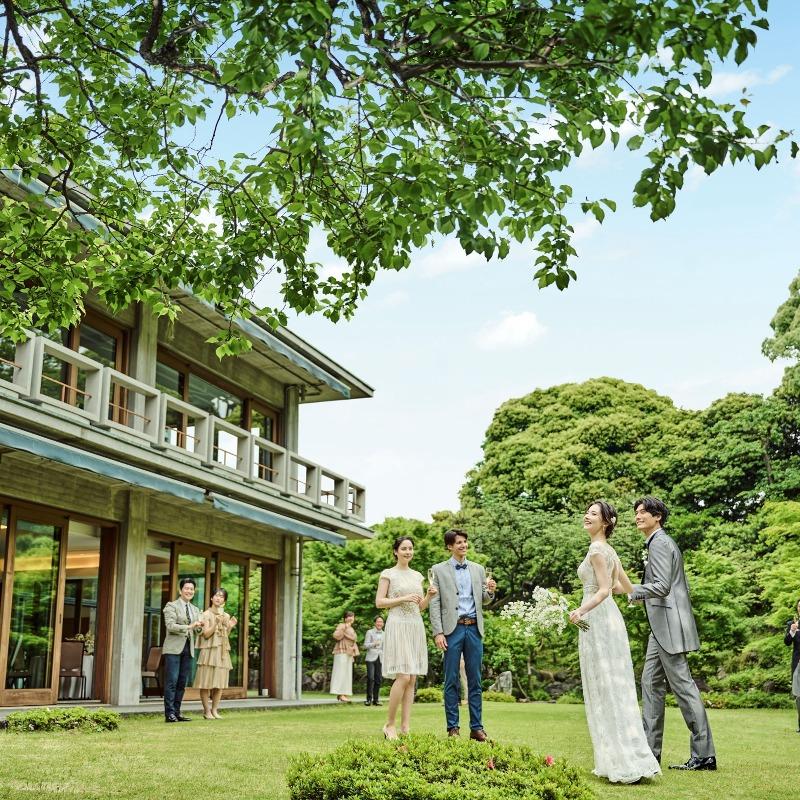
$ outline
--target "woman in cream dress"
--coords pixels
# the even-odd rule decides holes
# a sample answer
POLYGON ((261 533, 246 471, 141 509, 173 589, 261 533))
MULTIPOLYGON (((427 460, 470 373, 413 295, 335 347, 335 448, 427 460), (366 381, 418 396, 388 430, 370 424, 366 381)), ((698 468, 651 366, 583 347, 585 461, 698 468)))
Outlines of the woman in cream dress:
POLYGON ((428 655, 425 629, 421 614, 437 591, 435 587, 429 586, 427 593, 423 592, 423 575, 409 567, 414 551, 414 543, 410 536, 396 538, 392 547, 397 565, 381 572, 376 597, 376 607, 389 609, 384 636, 383 675, 394 679, 390 692, 387 722, 383 729, 385 738, 397 739, 396 720, 397 709, 401 707, 401 724, 400 733, 407 734, 410 728, 410 717, 417 675, 428 674, 428 655))
POLYGON ((200 620, 202 624, 201 634, 198 638, 199 653, 197 670, 193 686, 199 690, 205 719, 220 719, 218 709, 223 689, 228 687, 229 675, 231 667, 229 633, 237 624, 236 618, 225 612, 224 607, 228 594, 224 588, 218 588, 211 597, 211 607, 202 613, 200 620))

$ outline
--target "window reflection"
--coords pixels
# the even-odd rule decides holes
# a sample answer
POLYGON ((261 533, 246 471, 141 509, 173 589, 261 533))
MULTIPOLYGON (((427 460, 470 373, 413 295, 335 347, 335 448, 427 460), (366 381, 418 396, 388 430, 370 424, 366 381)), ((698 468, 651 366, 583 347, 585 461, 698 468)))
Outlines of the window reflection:
POLYGON ((170 595, 170 571, 171 543, 148 537, 146 553, 146 565, 142 662, 146 663, 150 647, 160 647, 164 637, 162 611, 167 602, 173 599, 170 595))
POLYGON ((14 366, 16 362, 16 344, 9 339, 5 338, 0 338, 0 379, 10 382, 14 381, 14 366))
POLYGON ((230 640, 232 669, 229 676, 229 686, 243 686, 242 662, 241 631, 244 625, 244 612, 245 580, 246 568, 244 564, 222 561, 220 565, 220 576, 215 588, 221 587, 227 590, 228 598, 225 604, 225 611, 238 619, 238 624, 230 632, 230 640))
POLYGON ((49 688, 51 684, 58 570, 62 529, 58 526, 16 520, 14 570, 6 679, 6 688, 49 688))

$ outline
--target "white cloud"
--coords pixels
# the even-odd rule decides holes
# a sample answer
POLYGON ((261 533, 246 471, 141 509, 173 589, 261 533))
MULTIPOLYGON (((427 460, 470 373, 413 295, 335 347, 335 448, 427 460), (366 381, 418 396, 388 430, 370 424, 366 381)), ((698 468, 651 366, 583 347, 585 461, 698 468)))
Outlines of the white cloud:
POLYGON ((487 323, 481 330, 475 340, 480 350, 492 351, 523 348, 534 343, 544 335, 546 330, 533 312, 521 312, 517 314, 510 312, 504 312, 499 320, 487 323))
POLYGON ((572 238, 573 242, 585 241, 593 236, 599 231, 601 226, 595 217, 588 216, 572 224, 574 231, 572 238))
POLYGON ((673 382, 665 387, 665 393, 674 399, 676 405, 686 408, 701 409, 706 408, 715 400, 731 392, 766 394, 771 393, 782 380, 785 364, 776 362, 763 364, 749 370, 718 372, 687 380, 673 382))
POLYGON ((765 74, 760 70, 751 69, 734 72, 719 72, 714 74, 711 82, 706 90, 707 94, 714 96, 723 96, 741 92, 746 89, 750 89, 760 85, 771 85, 777 83, 793 69, 790 65, 784 64, 774 68, 765 74))
POLYGON ((207 228, 214 228, 217 233, 221 234, 223 229, 222 218, 213 210, 206 208, 202 208, 195 216, 196 220, 201 224, 207 228))
POLYGON ((480 265, 484 260, 478 253, 465 254, 459 242, 454 239, 447 239, 440 245, 431 250, 412 258, 412 266, 424 277, 431 278, 450 273, 465 271, 480 265))
POLYGON ((687 172, 685 178, 685 187, 686 191, 696 191, 709 177, 700 165, 693 165, 687 172))
POLYGON ((410 298, 410 294, 404 290, 396 290, 387 295, 380 301, 380 305, 386 308, 393 308, 405 304, 410 298))

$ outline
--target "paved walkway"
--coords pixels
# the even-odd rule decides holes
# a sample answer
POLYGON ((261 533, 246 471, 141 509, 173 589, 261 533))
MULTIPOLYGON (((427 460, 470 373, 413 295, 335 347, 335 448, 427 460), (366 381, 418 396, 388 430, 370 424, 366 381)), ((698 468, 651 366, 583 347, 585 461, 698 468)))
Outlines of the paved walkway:
MULTIPOLYGON (((290 708, 302 708, 318 706, 336 705, 336 698, 316 697, 311 699, 291 700, 254 697, 241 699, 223 700, 220 705, 220 710, 272 710, 290 708)), ((147 698, 137 705, 117 706, 91 701, 74 701, 58 702, 57 708, 66 708, 80 706, 88 708, 102 708, 116 711, 124 716, 140 714, 163 715, 163 700, 147 698)), ((9 713, 42 708, 42 706, 24 706, 20 707, 0 707, 0 720, 5 719, 9 713)), ((192 714, 201 713, 202 708, 200 701, 186 701, 182 702, 182 711, 192 714)))

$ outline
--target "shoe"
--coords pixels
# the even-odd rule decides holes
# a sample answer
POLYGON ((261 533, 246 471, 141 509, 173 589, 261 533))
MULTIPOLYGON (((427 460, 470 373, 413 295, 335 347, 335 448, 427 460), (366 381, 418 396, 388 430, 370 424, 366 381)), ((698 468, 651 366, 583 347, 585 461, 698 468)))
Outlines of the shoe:
POLYGON ((382 703, 379 701, 373 701, 372 704, 374 706, 382 706, 382 703))
POLYGON ((186 717, 181 715, 177 715, 176 717, 176 721, 181 722, 187 722, 192 721, 191 718, 186 717))
POLYGON ((480 742, 484 742, 488 740, 488 736, 483 729, 474 729, 470 731, 470 739, 480 742))
POLYGON ((459 727, 453 727, 448 729, 447 733, 448 737, 459 737, 460 735, 460 731, 459 727))
POLYGON ((392 729, 391 733, 387 730, 387 726, 385 724, 382 729, 385 739, 390 740, 394 740, 398 739, 396 731, 392 729))
POLYGON ((165 717, 165 722, 168 723, 173 723, 178 722, 178 718, 173 714, 169 715, 165 717))
POLYGON ((670 765, 668 769, 695 771, 707 770, 708 771, 717 771, 716 757, 714 756, 702 758, 692 756, 685 764, 674 765, 670 765))
POLYGON ((365 706, 368 706, 372 705, 371 701, 367 700, 365 700, 364 703, 365 706))

